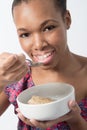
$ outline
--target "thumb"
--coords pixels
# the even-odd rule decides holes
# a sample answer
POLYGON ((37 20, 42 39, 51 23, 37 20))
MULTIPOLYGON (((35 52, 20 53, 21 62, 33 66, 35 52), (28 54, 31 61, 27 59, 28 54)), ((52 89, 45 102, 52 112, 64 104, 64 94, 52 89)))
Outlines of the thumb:
POLYGON ((70 101, 69 104, 69 106, 70 110, 74 112, 78 112, 81 113, 81 110, 76 101, 72 100, 74 101, 70 101))

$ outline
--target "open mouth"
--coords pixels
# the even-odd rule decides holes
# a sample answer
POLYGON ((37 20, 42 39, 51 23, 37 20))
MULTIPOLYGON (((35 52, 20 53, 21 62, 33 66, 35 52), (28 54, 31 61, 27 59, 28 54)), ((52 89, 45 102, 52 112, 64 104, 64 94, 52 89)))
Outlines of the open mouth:
POLYGON ((54 51, 50 51, 52 52, 49 52, 45 54, 41 55, 43 54, 39 55, 34 55, 33 57, 36 62, 40 62, 44 63, 44 64, 49 62, 53 59, 54 51))

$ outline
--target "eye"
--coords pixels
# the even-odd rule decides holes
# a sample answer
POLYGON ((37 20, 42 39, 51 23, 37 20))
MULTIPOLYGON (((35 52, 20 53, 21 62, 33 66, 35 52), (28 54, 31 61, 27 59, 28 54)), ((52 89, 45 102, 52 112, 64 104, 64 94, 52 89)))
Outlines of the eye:
POLYGON ((54 25, 50 25, 46 27, 42 30, 45 31, 50 31, 54 29, 56 27, 54 25))
POLYGON ((30 34, 28 33, 23 33, 18 36, 21 38, 25 38, 29 37, 30 34))

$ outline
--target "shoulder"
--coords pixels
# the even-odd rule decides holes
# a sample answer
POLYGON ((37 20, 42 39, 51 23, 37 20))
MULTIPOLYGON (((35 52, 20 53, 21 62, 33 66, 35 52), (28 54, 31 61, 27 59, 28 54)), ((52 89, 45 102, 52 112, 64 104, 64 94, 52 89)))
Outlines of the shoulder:
POLYGON ((79 77, 80 85, 84 87, 82 87, 82 92, 84 90, 86 92, 84 92, 86 96, 84 97, 87 97, 87 57, 76 55, 74 54, 75 57, 79 64, 80 64, 81 68, 81 70, 80 68, 78 75, 79 73, 79 77))
POLYGON ((81 66, 85 67, 87 70, 87 57, 74 54, 73 54, 78 62, 82 65, 81 66))

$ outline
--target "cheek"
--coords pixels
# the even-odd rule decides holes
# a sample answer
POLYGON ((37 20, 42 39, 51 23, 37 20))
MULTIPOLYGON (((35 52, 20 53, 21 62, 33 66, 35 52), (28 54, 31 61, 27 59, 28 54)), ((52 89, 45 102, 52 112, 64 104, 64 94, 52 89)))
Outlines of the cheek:
POLYGON ((28 54, 31 50, 30 47, 31 49, 31 45, 29 44, 29 40, 19 40, 20 42, 21 48, 22 48, 24 52, 28 54))
POLYGON ((60 46, 65 44, 66 42, 66 32, 63 31, 63 30, 59 30, 49 36, 48 39, 49 43, 50 43, 55 46, 60 46))

